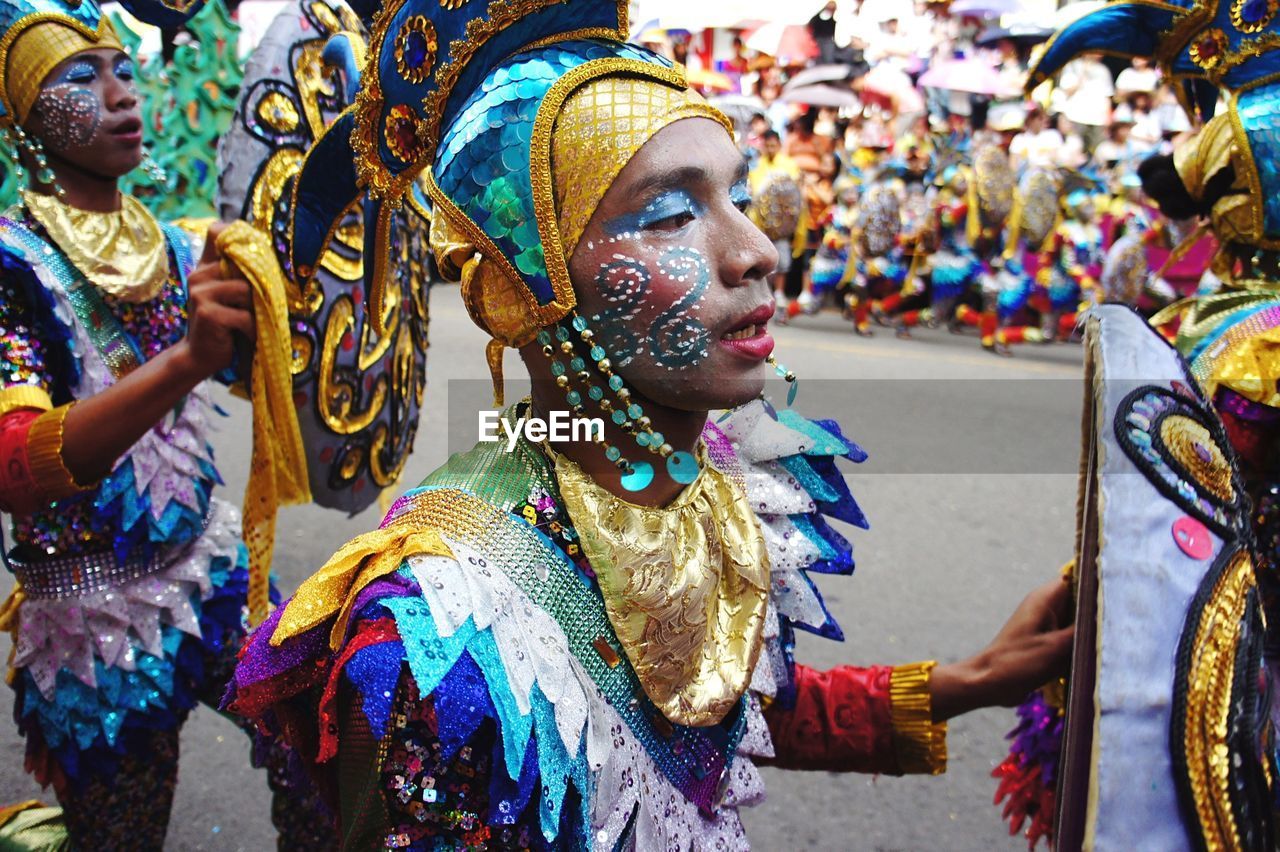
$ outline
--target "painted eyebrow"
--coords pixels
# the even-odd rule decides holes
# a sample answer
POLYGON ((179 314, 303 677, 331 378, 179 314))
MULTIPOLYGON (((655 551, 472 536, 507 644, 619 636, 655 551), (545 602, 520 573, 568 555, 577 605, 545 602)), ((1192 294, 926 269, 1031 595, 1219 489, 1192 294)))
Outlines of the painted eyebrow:
MULTIPOLYGON (((65 66, 60 70, 64 72, 78 64, 88 64, 92 66, 96 69, 101 69, 105 65, 107 61, 97 54, 87 54, 74 56, 67 60, 65 66)), ((119 54, 126 57, 128 54, 119 54)))
MULTIPOLYGON (((639 181, 630 194, 639 197, 648 196, 675 189, 680 189, 693 184, 710 182, 712 177, 708 170, 700 166, 685 166, 652 174, 639 181)), ((744 156, 738 163, 731 182, 736 184, 747 177, 749 173, 749 166, 744 156)))

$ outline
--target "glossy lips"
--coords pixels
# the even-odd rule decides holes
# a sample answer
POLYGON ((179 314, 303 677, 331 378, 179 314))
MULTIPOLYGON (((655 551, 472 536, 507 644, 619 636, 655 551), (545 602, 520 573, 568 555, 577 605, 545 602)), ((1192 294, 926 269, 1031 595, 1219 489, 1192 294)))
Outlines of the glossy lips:
POLYGON ((122 120, 107 133, 113 138, 129 145, 140 144, 142 140, 142 124, 140 118, 134 116, 122 120))
POLYGON ((771 302, 758 307, 721 335, 720 343, 735 353, 753 360, 763 360, 771 354, 774 347, 774 341, 767 331, 767 324, 774 314, 775 305, 771 302))

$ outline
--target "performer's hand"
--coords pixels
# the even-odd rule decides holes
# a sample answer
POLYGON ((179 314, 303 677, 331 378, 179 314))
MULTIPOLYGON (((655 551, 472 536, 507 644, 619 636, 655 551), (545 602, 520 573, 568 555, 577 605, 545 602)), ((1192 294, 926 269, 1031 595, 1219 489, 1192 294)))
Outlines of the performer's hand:
POLYGON ((1015 706, 1023 701, 1033 690, 1067 674, 1069 668, 1074 630, 1071 618, 1071 600, 1069 585, 1062 580, 1055 580, 1035 590, 1025 598, 989 645, 981 653, 959 663, 936 666, 931 679, 933 718, 938 722, 985 706, 1015 706))
POLYGON ((233 268, 224 264, 216 246, 218 234, 226 227, 221 222, 210 227, 200 262, 188 278, 188 326, 186 338, 181 343, 191 364, 205 376, 211 376, 231 364, 235 354, 238 339, 253 344, 256 335, 250 286, 233 268))

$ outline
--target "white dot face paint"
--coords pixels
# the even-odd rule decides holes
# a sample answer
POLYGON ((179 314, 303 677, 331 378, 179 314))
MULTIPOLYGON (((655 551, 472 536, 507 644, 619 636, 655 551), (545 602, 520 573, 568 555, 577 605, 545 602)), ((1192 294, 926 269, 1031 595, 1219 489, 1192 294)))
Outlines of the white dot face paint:
POLYGON ((594 284, 608 306, 590 317, 589 322, 599 335, 601 344, 618 366, 625 367, 638 357, 643 357, 670 371, 696 366, 707 357, 711 336, 705 325, 691 315, 699 310, 710 285, 710 266, 700 250, 688 247, 666 249, 651 265, 627 254, 616 253, 598 268, 594 284))
POLYGON ((43 89, 37 97, 34 107, 43 120, 43 136, 46 144, 56 149, 68 150, 87 147, 93 140, 101 123, 101 100, 91 89, 72 83, 62 83, 43 89))

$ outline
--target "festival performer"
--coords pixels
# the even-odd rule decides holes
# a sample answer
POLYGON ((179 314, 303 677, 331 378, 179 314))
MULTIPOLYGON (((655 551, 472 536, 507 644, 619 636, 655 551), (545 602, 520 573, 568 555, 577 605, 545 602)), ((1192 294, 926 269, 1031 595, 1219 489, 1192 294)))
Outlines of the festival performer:
POLYGON ((858 201, 853 233, 853 246, 843 278, 846 288, 846 314, 851 319, 855 334, 866 337, 873 336, 870 327, 873 318, 882 321, 887 310, 896 310, 904 289, 914 292, 919 271, 918 264, 912 264, 915 254, 907 249, 913 246, 914 235, 904 235, 904 208, 906 189, 895 164, 887 160, 892 143, 891 138, 877 134, 864 139, 864 149, 876 157, 862 169, 863 187, 858 201))
POLYGON ((830 223, 823 233, 821 243, 814 256, 810 272, 811 287, 797 299, 801 311, 810 314, 818 313, 831 294, 836 292, 848 267, 852 243, 852 236, 856 223, 859 187, 856 181, 847 175, 842 175, 835 183, 836 202, 833 209, 830 223))
POLYGON ((1022 721, 1009 758, 997 770, 1015 829, 1026 820, 1030 839, 1053 833, 1050 841, 1069 848, 1086 839, 1098 848, 1149 844, 1159 848, 1275 848, 1275 741, 1272 698, 1280 653, 1280 304, 1276 289, 1280 232, 1273 128, 1280 110, 1275 73, 1279 24, 1273 6, 1224 2, 1151 4, 1117 1, 1085 16, 1057 35, 1028 80, 1034 86, 1082 52, 1159 58, 1165 78, 1178 81, 1182 106, 1202 127, 1170 155, 1151 156, 1138 168, 1143 188, 1173 223, 1200 221, 1173 252, 1174 260, 1211 229, 1220 246, 1210 266, 1221 288, 1182 300, 1150 319, 1173 339, 1177 354, 1165 346, 1163 369, 1129 353, 1140 332, 1099 338, 1101 369, 1112 359, 1120 376, 1158 383, 1097 394, 1098 414, 1085 413, 1101 430, 1090 454, 1100 468, 1089 488, 1082 538, 1096 541, 1081 584, 1097 579, 1097 640, 1081 670, 1094 669, 1088 683, 1071 683, 1066 707, 1049 699, 1055 688, 1020 709, 1022 721), (1122 493, 1121 479, 1145 488, 1130 470, 1143 473, 1151 489, 1122 493), (1072 724, 1095 731, 1072 739, 1072 724), (1220 98, 1227 110, 1214 116, 1220 98))
MULTIPOLYGON (((238 510, 213 494, 219 479, 207 437, 214 412, 207 380, 251 353, 257 330, 250 288, 231 261, 235 230, 212 229, 197 262, 181 232, 157 222, 137 200, 119 191, 118 181, 145 161, 133 62, 94 1, 5 2, 0 97, 4 137, 24 186, 20 203, 0 220, 0 508, 12 515, 15 546, 7 558, 18 584, 2 615, 15 640, 11 674, 18 725, 27 739, 26 765, 40 783, 54 786, 74 848, 159 849, 163 845, 177 777, 180 726, 198 700, 216 708, 245 634, 251 581, 238 510)), ((284 849, 328 848, 324 808, 280 741, 262 740, 255 750, 274 792, 273 815, 284 849)), ((157 4, 129 3, 135 14, 161 24, 178 24, 185 16, 157 4)), ((253 379, 269 356, 259 346, 253 379)), ((269 594, 262 575, 262 604, 269 594)))
POLYGON ((1038 296, 1043 302, 1040 332, 1044 341, 1068 340, 1074 331, 1081 304, 1092 300, 1092 292, 1097 287, 1104 260, 1102 229, 1097 219, 1097 211, 1094 200, 1085 189, 1074 189, 1062 199, 1063 219, 1040 252, 1037 274, 1038 296))
MULTIPOLYGON (((620 848, 708 848, 746 845, 737 811, 763 795, 755 761, 816 769, 935 773, 944 767, 944 720, 977 705, 1018 700, 1030 684, 1054 672, 1071 637, 1056 626, 1062 583, 1035 593, 982 655, 958 664, 811 670, 791 659, 795 627, 840 636, 805 572, 849 572, 850 550, 825 517, 866 524, 834 464, 864 454, 831 421, 811 421, 758 399, 771 366, 795 388, 795 376, 772 360, 770 275, 778 252, 744 214, 752 198, 726 119, 687 88, 680 68, 626 43, 626 5, 577 2, 532 5, 516 16, 506 4, 411 2, 379 19, 352 126, 318 144, 354 142, 361 182, 382 206, 397 204, 413 176, 427 175, 434 206, 432 240, 444 274, 459 277, 470 316, 493 338, 488 350, 499 391, 503 348, 518 347, 534 383, 533 396, 501 412, 507 430, 560 410, 603 415, 604 433, 555 444, 522 433, 513 448, 485 440, 451 460, 393 507, 380 529, 352 540, 255 633, 228 693, 228 707, 288 733, 312 759, 335 799, 343 847, 436 848, 443 845, 620 848), (457 62, 444 73, 427 73, 447 55, 457 62)), ((326 183, 330 193, 307 221, 339 217, 360 193, 355 181, 326 183)))
POLYGON ((978 327, 982 348, 1000 354, 1009 354, 1009 349, 996 338, 1000 323, 1000 293, 1016 286, 1021 281, 1022 271, 1015 256, 1012 269, 1005 270, 1007 263, 1003 258, 1006 225, 1013 209, 1017 179, 1012 169, 1005 140, 1011 137, 1007 129, 996 141, 975 142, 972 147, 967 201, 966 241, 983 266, 977 282, 981 295, 981 311, 971 309, 958 311, 957 316, 964 324, 978 327))
POLYGON ((983 268, 968 241, 966 224, 968 216, 968 181, 973 177, 965 167, 957 165, 944 170, 940 177, 942 185, 935 197, 934 211, 937 248, 931 256, 929 265, 932 302, 929 309, 931 325, 945 324, 954 333, 959 329, 958 312, 963 306, 960 301, 972 291, 978 280, 983 268))

